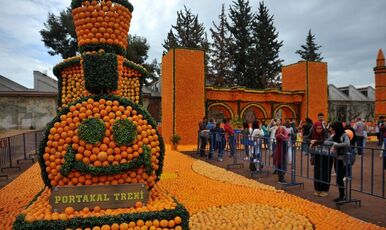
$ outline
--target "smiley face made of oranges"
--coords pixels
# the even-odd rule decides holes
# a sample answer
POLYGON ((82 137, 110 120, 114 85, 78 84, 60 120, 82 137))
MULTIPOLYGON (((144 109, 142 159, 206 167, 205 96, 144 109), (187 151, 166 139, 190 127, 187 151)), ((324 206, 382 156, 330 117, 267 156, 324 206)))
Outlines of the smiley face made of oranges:
POLYGON ((56 118, 49 124, 45 138, 40 147, 39 161, 42 169, 42 174, 46 185, 50 187, 54 186, 83 185, 98 185, 144 183, 149 190, 153 187, 161 174, 164 155, 164 147, 162 139, 157 130, 156 125, 148 112, 144 110, 138 105, 127 99, 115 96, 91 96, 73 103, 61 110, 56 118))

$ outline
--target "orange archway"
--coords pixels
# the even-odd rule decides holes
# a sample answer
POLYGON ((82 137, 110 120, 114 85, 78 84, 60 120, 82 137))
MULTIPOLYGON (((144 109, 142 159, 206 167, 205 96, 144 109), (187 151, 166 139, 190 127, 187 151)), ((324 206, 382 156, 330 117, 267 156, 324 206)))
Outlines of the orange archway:
POLYGON ((214 103, 208 106, 208 118, 211 119, 217 120, 221 120, 225 118, 233 118, 234 116, 234 114, 232 110, 227 104, 223 103, 214 103))
POLYGON ((278 119, 283 119, 281 120, 290 119, 295 119, 297 118, 296 113, 293 107, 292 107, 288 105, 281 105, 276 108, 275 109, 273 113, 273 118, 278 119))
POLYGON ((256 119, 262 119, 267 118, 267 113, 264 108, 264 107, 258 104, 254 103, 250 104, 249 104, 243 108, 240 114, 240 117, 244 120, 250 123, 251 123, 256 119))

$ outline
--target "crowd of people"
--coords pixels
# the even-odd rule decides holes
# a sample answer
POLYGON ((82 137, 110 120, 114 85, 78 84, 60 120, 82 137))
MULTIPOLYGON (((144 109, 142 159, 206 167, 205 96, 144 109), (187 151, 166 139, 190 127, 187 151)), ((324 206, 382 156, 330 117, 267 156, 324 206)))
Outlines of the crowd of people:
MULTIPOLYGON (((309 155, 310 160, 310 164, 314 166, 314 195, 324 197, 328 196, 330 186, 331 176, 336 174, 336 180, 339 190, 339 196, 333 201, 338 202, 345 199, 345 188, 344 177, 351 177, 351 167, 354 163, 356 154, 363 155, 367 137, 367 127, 365 122, 359 117, 351 128, 351 126, 338 121, 332 122, 325 122, 325 118, 323 113, 318 113, 318 120, 314 122, 308 117, 297 126, 296 121, 287 119, 282 123, 281 119, 266 121, 262 122, 256 119, 251 125, 246 122, 243 123, 243 127, 238 134, 232 126, 229 119, 224 119, 220 122, 215 122, 212 118, 208 121, 205 116, 199 124, 199 130, 200 156, 214 159, 214 152, 218 151, 217 158, 218 161, 223 161, 224 154, 224 150, 228 145, 230 158, 236 155, 236 142, 243 146, 244 156, 244 160, 250 160, 250 170, 254 171, 263 166, 262 163, 262 154, 263 148, 268 149, 273 158, 274 172, 278 177, 278 183, 286 183, 285 178, 285 174, 287 170, 287 165, 293 164, 295 148, 299 148, 304 155, 309 155), (206 149, 209 144, 209 152, 206 156, 206 149)), ((382 147, 380 157, 383 158, 383 164, 386 171, 386 122, 384 117, 380 117, 375 129, 378 139, 378 145, 382 147)))

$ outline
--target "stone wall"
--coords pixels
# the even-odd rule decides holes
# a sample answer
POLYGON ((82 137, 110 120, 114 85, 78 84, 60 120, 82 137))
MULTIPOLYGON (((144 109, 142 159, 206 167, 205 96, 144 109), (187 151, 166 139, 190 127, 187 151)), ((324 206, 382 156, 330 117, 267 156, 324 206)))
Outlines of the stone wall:
POLYGON ((26 94, 24 95, 0 95, 0 130, 19 129, 28 129, 33 128, 40 129, 45 127, 47 123, 51 121, 55 117, 56 113, 56 94, 38 95, 30 95, 26 94))

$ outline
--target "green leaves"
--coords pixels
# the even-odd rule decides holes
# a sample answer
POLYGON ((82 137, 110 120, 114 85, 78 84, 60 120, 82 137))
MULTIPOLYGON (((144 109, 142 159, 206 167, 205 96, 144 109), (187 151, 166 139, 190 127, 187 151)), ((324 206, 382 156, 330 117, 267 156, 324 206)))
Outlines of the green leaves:
POLYGON ((132 144, 131 143, 135 140, 137 133, 135 124, 127 119, 123 119, 125 120, 117 120, 114 124, 112 128, 114 140, 119 146, 132 144))
POLYGON ((122 47, 114 44, 86 44, 88 45, 83 45, 79 47, 79 52, 82 53, 89 51, 97 51, 102 49, 107 53, 114 53, 123 56, 126 54, 126 50, 122 47))
POLYGON ((82 55, 83 59, 83 67, 85 79, 85 86, 88 91, 94 94, 102 94, 117 90, 118 86, 118 64, 117 55, 109 53, 98 53, 96 54, 88 54, 82 55))
POLYGON ((124 66, 136 70, 144 76, 150 75, 149 74, 149 72, 142 66, 138 64, 134 63, 134 62, 127 59, 125 59, 123 63, 124 66))
POLYGON ((53 70, 54 75, 59 79, 60 78, 61 80, 62 76, 61 73, 63 69, 75 66, 80 65, 80 62, 81 58, 79 57, 75 57, 68 60, 64 60, 66 61, 61 62, 54 67, 53 70))
POLYGON ((150 152, 149 147, 145 146, 143 147, 144 153, 140 154, 138 158, 134 159, 127 163, 107 166, 102 167, 98 167, 90 165, 86 165, 83 161, 76 161, 75 156, 76 152, 70 147, 68 149, 66 154, 64 158, 66 163, 61 167, 60 172, 63 176, 66 176, 74 169, 81 173, 90 174, 94 176, 114 175, 123 173, 129 171, 135 170, 143 166, 144 166, 146 173, 151 174, 152 169, 150 152))
POLYGON ((101 142, 105 134, 105 126, 104 122, 100 119, 92 118, 88 118, 82 122, 78 128, 78 135, 80 139, 86 141, 87 143, 94 144, 101 142))
POLYGON ((117 223, 127 223, 131 221, 143 220, 145 222, 149 220, 161 219, 172 220, 177 216, 181 217, 182 221, 181 225, 183 229, 189 229, 189 214, 187 210, 183 205, 179 203, 174 199, 177 204, 176 209, 164 209, 161 211, 155 211, 125 214, 116 215, 112 216, 107 215, 100 217, 95 217, 79 218, 81 217, 72 218, 66 221, 56 220, 58 221, 51 221, 45 220, 30 222, 26 222, 24 214, 19 215, 13 225, 13 230, 28 230, 51 229, 64 229, 87 228, 91 228, 95 226, 110 225, 117 223))

